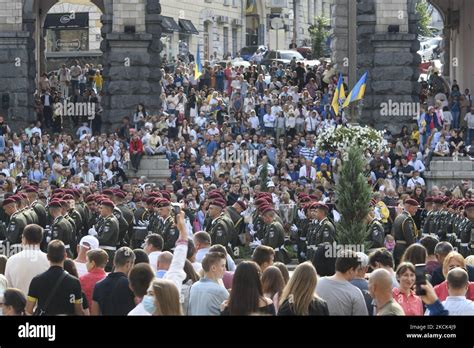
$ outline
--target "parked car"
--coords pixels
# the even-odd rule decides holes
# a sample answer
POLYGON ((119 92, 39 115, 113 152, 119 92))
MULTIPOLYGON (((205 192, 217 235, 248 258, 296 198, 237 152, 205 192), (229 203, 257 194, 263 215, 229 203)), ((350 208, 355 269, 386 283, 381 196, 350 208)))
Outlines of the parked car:
POLYGON ((442 43, 442 38, 440 37, 433 37, 435 38, 431 38, 424 40, 426 41, 420 41, 420 49, 417 53, 421 56, 423 62, 424 61, 430 61, 438 58, 441 52, 440 47, 441 41, 442 43))

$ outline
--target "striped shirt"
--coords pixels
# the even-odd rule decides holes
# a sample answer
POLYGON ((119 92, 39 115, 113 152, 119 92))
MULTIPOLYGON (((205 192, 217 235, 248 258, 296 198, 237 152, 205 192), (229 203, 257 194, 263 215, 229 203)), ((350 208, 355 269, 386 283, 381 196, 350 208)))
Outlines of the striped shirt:
POLYGON ((310 148, 305 146, 306 147, 301 148, 299 152, 300 156, 306 157, 304 158, 311 161, 316 155, 317 151, 315 147, 310 148))

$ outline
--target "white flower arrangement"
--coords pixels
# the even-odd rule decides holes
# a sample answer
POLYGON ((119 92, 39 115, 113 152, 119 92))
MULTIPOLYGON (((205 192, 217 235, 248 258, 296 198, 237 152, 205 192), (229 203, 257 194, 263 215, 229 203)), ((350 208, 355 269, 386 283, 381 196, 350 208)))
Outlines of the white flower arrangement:
POLYGON ((330 126, 322 130, 317 139, 315 144, 318 149, 323 149, 329 151, 334 151, 338 150, 342 152, 347 151, 350 147, 357 146, 364 150, 370 150, 371 153, 380 152, 387 147, 387 142, 383 137, 385 131, 378 131, 373 128, 365 126, 352 126, 350 125, 346 127, 337 126, 339 127, 330 126))

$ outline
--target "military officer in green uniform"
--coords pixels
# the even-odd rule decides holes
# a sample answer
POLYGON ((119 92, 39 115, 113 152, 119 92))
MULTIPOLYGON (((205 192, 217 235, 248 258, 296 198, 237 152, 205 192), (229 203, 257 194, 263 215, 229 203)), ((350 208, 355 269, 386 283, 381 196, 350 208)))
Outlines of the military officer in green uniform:
MULTIPOLYGON (((57 239, 61 240, 65 245, 66 250, 68 257, 72 258, 73 256, 71 248, 74 237, 74 228, 70 222, 63 215, 63 209, 65 201, 55 199, 50 202, 48 206, 50 214, 53 220, 52 224, 50 228, 50 234, 49 238, 52 240, 57 239)), ((49 242, 47 236, 47 244, 49 242)))
POLYGON ((275 217, 276 214, 273 208, 269 204, 263 208, 262 213, 262 219, 266 227, 266 232, 264 237, 262 240, 262 244, 270 247, 275 250, 275 254, 274 261, 280 262, 287 263, 289 262, 288 257, 286 254, 286 250, 284 250, 285 234, 284 229, 282 225, 275 217))
MULTIPOLYGON (((117 247, 121 247, 121 246, 125 245, 125 239, 128 232, 128 223, 123 216, 121 210, 116 206, 114 206, 114 210, 113 213, 114 215, 117 219, 119 223, 119 234, 117 247)), ((102 192, 105 196, 115 204, 114 197, 115 194, 113 190, 107 189, 102 192)))
POLYGON ((106 199, 102 199, 100 205, 100 214, 103 219, 103 223, 96 229, 97 233, 97 237, 99 241, 99 247, 107 252, 109 257, 109 261, 105 268, 107 272, 111 272, 113 265, 113 261, 118 242, 119 234, 119 223, 117 219, 113 213, 115 206, 112 200, 106 199))
POLYGON ((128 224, 128 228, 127 233, 124 240, 126 245, 130 245, 130 236, 132 235, 133 231, 134 221, 134 217, 133 213, 129 207, 127 206, 125 201, 124 201, 126 197, 126 193, 120 190, 116 190, 114 195, 117 208, 121 211, 122 215, 127 223, 128 224))
POLYGON ((73 237, 71 243, 71 249, 74 253, 76 249, 77 243, 78 243, 82 237, 83 225, 82 217, 79 212, 75 209, 76 203, 73 195, 67 194, 62 197, 67 203, 65 207, 64 217, 70 222, 74 229, 73 237))
POLYGON ((307 243, 307 236, 309 224, 309 219, 307 218, 305 206, 310 202, 310 198, 306 194, 302 195, 300 193, 298 205, 294 220, 294 225, 297 231, 296 238, 297 238, 296 243, 298 255, 298 262, 301 263, 306 261, 307 243))
POLYGON ((396 266, 400 263, 401 258, 405 251, 410 245, 415 243, 418 235, 413 217, 418 209, 419 205, 417 201, 413 199, 409 198, 404 201, 404 209, 402 213, 395 218, 393 229, 394 227, 394 238, 396 243, 394 249, 393 254, 396 266))
POLYGON ((241 214, 248 208, 245 202, 241 200, 239 200, 231 206, 226 208, 226 215, 232 220, 234 227, 234 234, 235 235, 231 236, 231 242, 230 240, 232 251, 236 247, 243 244, 245 231, 245 227, 244 218, 241 214))
POLYGON ((175 244, 179 236, 179 232, 176 225, 175 220, 174 214, 172 212, 171 202, 165 198, 157 198, 156 202, 160 217, 160 227, 158 232, 163 238, 164 244, 163 251, 170 251, 174 250, 175 244))
POLYGON ((230 250, 230 241, 233 234, 233 224, 229 217, 224 214, 224 210, 226 206, 226 202, 222 199, 216 198, 210 202, 208 211, 211 219, 212 219, 207 231, 210 234, 211 238, 212 245, 219 244, 223 245, 228 251, 229 255, 234 255, 232 250, 230 250))
POLYGON ((384 228, 381 222, 376 218, 375 213, 372 207, 368 214, 367 219, 367 239, 371 244, 371 248, 375 249, 380 248, 384 246, 384 239, 385 237, 384 228))
POLYGON ((465 203, 464 208, 465 218, 466 216, 465 222, 462 224, 460 236, 459 251, 463 257, 471 256, 474 252, 474 202, 469 201, 465 203))
POLYGON ((311 261, 313 259, 315 251, 317 250, 318 246, 316 243, 317 236, 320 226, 319 222, 316 217, 316 209, 318 202, 312 201, 307 203, 305 207, 305 211, 308 218, 308 223, 306 235, 306 259, 311 261))
POLYGON ((422 213, 421 218, 422 222, 421 223, 422 236, 425 236, 430 234, 433 230, 433 216, 434 208, 433 197, 426 197, 425 200, 425 208, 422 213))
POLYGON ((314 246, 315 244, 317 248, 321 244, 325 243, 329 243, 331 244, 335 242, 336 236, 336 232, 335 227, 328 217, 329 208, 326 204, 318 202, 315 206, 316 211, 315 213, 316 219, 319 224, 319 226, 315 235, 315 241, 314 246))
POLYGON ((30 208, 34 211, 37 217, 38 225, 39 225, 44 228, 46 227, 47 223, 47 214, 46 209, 44 205, 41 201, 38 200, 38 190, 36 187, 32 186, 26 186, 24 189, 28 199, 30 208))
POLYGON ((27 196, 23 193, 20 192, 12 196, 17 202, 19 213, 20 214, 24 215, 24 216, 26 220, 27 224, 37 224, 38 222, 38 218, 36 214, 32 208, 30 208, 28 203, 27 196))
POLYGON ((3 200, 3 207, 5 214, 10 217, 8 225, 6 228, 6 239, 10 244, 11 247, 20 247, 23 230, 27 223, 25 217, 21 214, 18 213, 17 203, 14 198, 10 197, 3 200))

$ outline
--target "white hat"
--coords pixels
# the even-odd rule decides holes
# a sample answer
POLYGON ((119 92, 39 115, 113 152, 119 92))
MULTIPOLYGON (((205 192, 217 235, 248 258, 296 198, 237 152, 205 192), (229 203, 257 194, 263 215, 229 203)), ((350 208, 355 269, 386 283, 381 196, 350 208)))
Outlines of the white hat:
POLYGON ((93 236, 89 235, 82 237, 79 244, 82 247, 84 247, 90 250, 99 249, 99 242, 97 238, 93 236))
POLYGON ((275 185, 273 181, 269 181, 271 182, 268 182, 267 186, 268 188, 273 187, 275 187, 275 185))

